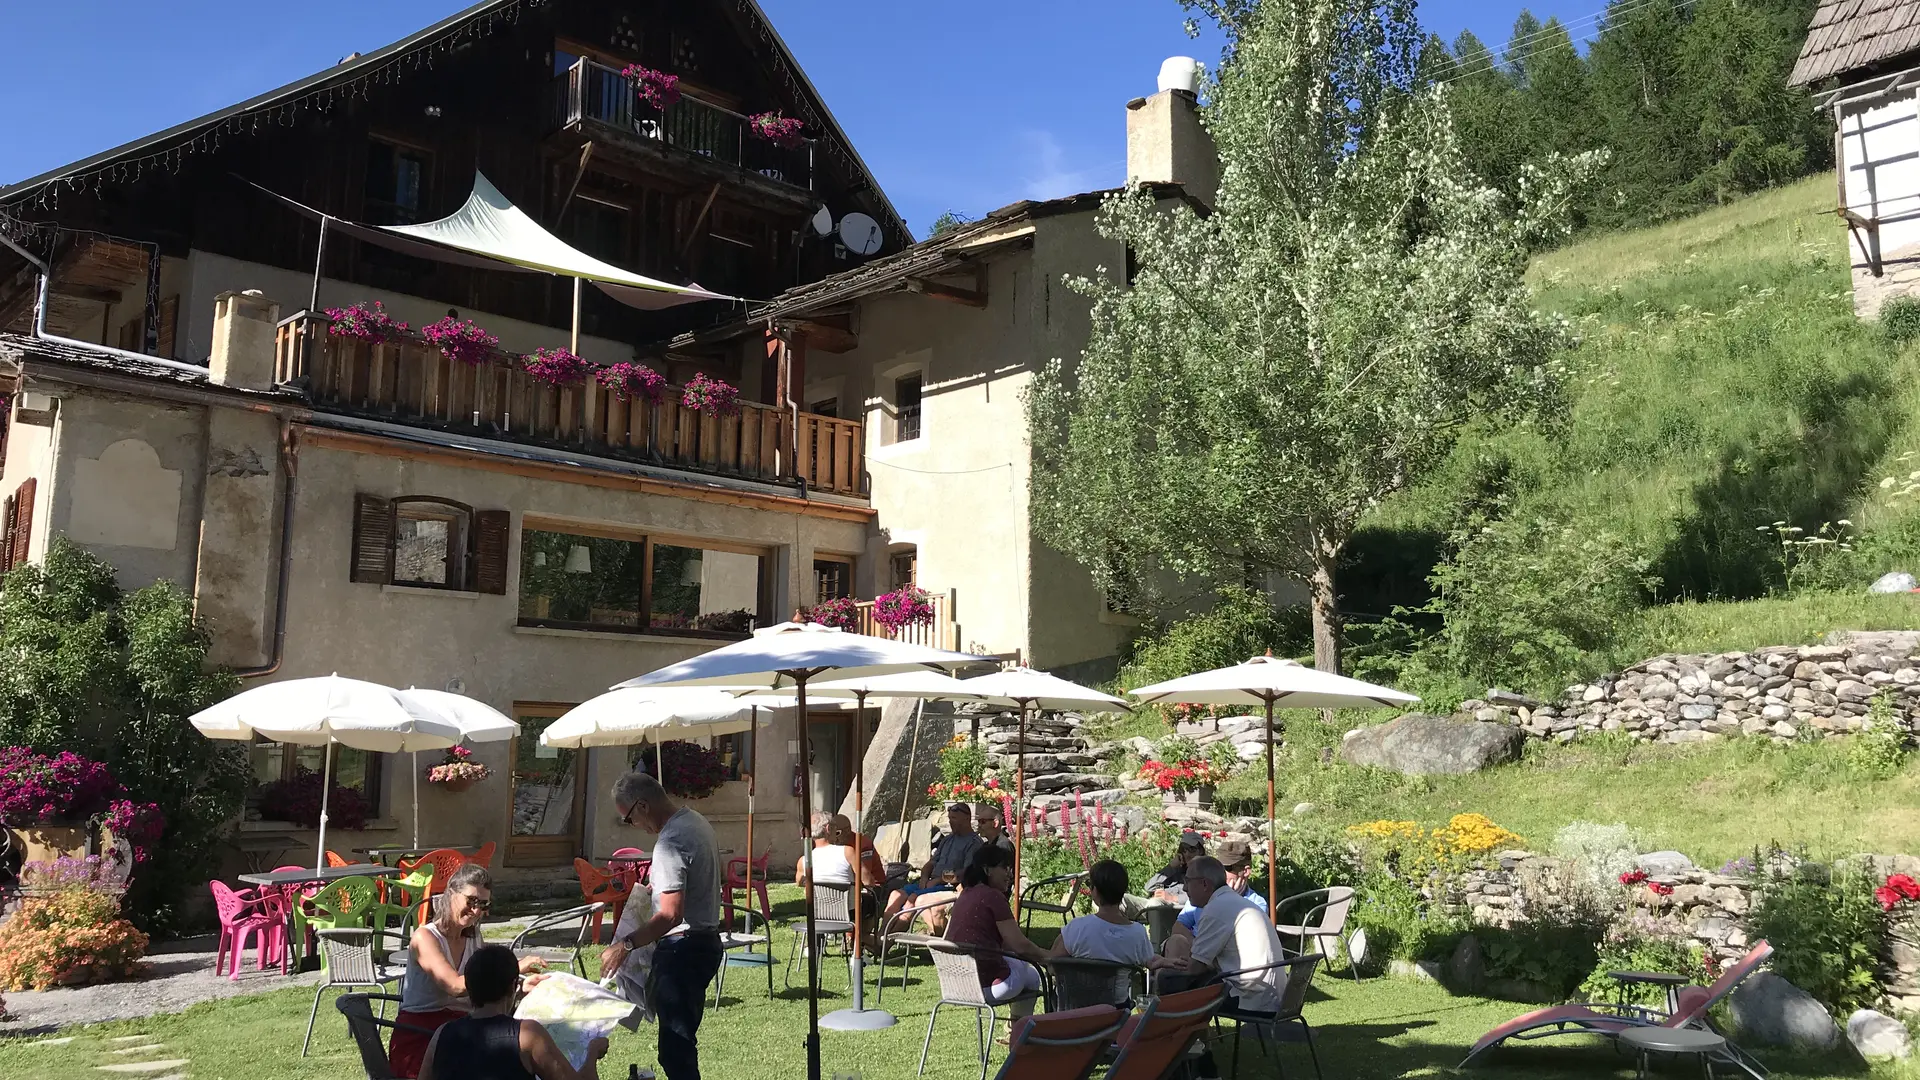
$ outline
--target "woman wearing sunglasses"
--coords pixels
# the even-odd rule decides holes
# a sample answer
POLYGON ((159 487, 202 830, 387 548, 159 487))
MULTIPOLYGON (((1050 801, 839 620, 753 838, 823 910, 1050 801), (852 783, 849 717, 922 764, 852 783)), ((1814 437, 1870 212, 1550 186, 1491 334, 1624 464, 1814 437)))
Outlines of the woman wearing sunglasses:
MULTIPOLYGON (((389 1048, 390 1065, 396 1077, 417 1078, 433 1033, 445 1024, 472 1012, 465 976, 468 960, 482 944, 481 925, 491 907, 490 876, 484 867, 470 863, 459 868, 449 878, 443 894, 434 902, 435 917, 415 931, 411 939, 411 956, 402 989, 402 1000, 389 1048)), ((524 975, 542 970, 545 964, 535 956, 518 961, 519 972, 524 975)), ((536 975, 526 980, 527 987, 536 984, 543 976, 536 975)))

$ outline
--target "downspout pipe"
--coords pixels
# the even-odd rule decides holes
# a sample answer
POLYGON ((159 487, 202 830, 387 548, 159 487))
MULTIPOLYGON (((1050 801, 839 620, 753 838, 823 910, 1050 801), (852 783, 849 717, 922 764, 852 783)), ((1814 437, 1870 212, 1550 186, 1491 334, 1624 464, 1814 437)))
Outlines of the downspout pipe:
POLYGON ((297 495, 298 455, 298 435, 291 422, 283 418, 281 422, 281 458, 286 477, 281 515, 277 586, 272 644, 267 663, 258 667, 232 670, 232 674, 241 679, 263 678, 276 674, 283 664, 288 620, 292 544, 295 508, 297 495))

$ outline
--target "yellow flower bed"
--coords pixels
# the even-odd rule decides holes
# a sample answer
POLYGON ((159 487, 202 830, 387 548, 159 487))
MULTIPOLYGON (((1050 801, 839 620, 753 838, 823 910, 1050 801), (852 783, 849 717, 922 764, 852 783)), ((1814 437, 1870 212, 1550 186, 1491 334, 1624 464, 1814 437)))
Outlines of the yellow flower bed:
POLYGON ((1445 826, 1428 830, 1415 821, 1376 820, 1350 826, 1347 833, 1367 847, 1409 869, 1423 869, 1460 861, 1499 850, 1521 847, 1526 841, 1482 814, 1458 814, 1445 826))

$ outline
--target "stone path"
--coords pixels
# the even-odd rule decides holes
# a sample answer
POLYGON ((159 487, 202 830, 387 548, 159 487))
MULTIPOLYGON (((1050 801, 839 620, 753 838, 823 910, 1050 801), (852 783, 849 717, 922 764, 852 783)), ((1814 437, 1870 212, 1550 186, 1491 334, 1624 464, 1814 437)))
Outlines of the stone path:
POLYGON ((277 966, 262 974, 252 966, 256 955, 250 951, 243 963, 238 981, 213 973, 217 937, 205 935, 156 944, 148 956, 149 975, 137 980, 47 991, 8 992, 6 998, 10 1019, 0 1023, 0 1035, 53 1030, 66 1025, 138 1018, 179 1011, 204 1001, 316 984, 320 977, 318 972, 282 976, 277 966))
MULTIPOLYGON (((103 1047, 94 1051, 94 1071, 103 1074, 103 1080, 127 1077, 139 1080, 189 1080, 189 1058, 172 1056, 169 1048, 154 1036, 141 1034, 108 1039, 103 1047)), ((48 1048, 67 1046, 76 1040, 73 1036, 39 1040, 27 1045, 48 1048)))

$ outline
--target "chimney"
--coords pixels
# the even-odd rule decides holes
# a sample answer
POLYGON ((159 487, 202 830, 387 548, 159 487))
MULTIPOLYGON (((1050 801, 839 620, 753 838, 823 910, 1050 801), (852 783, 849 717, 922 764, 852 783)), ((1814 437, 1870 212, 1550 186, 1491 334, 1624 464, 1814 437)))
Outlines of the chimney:
POLYGON ((274 387, 275 372, 276 325, 279 319, 279 306, 256 289, 242 292, 225 292, 217 295, 209 366, 211 381, 219 385, 252 390, 270 390, 274 387))
POLYGON ((1214 145, 1199 120, 1194 89, 1200 69, 1197 61, 1188 57, 1173 57, 1163 63, 1159 78, 1159 90, 1153 97, 1132 99, 1127 105, 1127 177, 1129 182, 1182 184, 1188 194, 1211 206, 1216 195, 1219 167, 1214 145))

